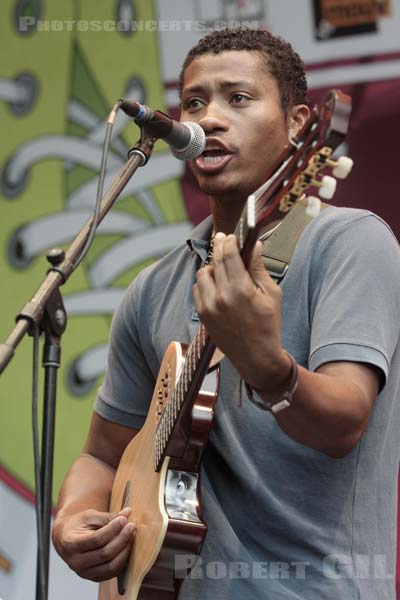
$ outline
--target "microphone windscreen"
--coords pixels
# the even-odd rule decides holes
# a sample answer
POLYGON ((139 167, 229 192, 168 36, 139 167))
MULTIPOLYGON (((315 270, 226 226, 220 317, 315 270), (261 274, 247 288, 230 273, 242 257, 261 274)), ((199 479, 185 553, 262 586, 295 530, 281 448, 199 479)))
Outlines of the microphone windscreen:
POLYGON ((201 155, 205 148, 206 139, 204 131, 201 126, 194 122, 188 121, 182 123, 190 129, 191 133, 191 137, 189 142, 185 147, 180 149, 172 148, 170 149, 175 157, 181 160, 190 160, 196 158, 201 155))

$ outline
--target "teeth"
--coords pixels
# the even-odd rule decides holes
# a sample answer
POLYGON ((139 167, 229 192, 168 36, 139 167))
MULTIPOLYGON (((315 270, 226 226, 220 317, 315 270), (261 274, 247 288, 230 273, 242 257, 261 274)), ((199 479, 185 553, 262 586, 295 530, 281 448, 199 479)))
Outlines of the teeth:
POLYGON ((223 156, 203 156, 203 160, 205 164, 216 164, 220 162, 224 159, 226 155, 221 155, 223 156))

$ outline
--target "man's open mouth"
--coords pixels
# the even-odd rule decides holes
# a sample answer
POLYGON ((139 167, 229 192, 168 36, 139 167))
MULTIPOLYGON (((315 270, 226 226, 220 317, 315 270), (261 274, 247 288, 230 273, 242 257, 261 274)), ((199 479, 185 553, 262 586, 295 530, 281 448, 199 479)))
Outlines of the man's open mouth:
POLYGON ((224 167, 231 158, 232 154, 222 143, 207 142, 206 148, 202 154, 196 159, 196 166, 201 170, 211 172, 218 170, 224 167))
POLYGON ((206 164, 218 164, 224 158, 229 155, 226 151, 220 148, 217 148, 213 149, 206 149, 202 154, 203 159, 206 164))

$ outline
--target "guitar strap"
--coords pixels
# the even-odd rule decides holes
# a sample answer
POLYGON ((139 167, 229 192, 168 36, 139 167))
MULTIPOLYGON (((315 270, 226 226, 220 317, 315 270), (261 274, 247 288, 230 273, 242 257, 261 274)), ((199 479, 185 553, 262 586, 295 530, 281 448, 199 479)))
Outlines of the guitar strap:
MULTIPOLYGON (((306 214, 306 208, 301 202, 297 202, 293 208, 283 220, 276 229, 271 232, 267 232, 259 238, 263 243, 262 258, 266 269, 275 282, 279 284, 284 278, 297 243, 304 229, 313 218, 306 214)), ((327 204, 321 202, 320 210, 327 208, 327 204)))

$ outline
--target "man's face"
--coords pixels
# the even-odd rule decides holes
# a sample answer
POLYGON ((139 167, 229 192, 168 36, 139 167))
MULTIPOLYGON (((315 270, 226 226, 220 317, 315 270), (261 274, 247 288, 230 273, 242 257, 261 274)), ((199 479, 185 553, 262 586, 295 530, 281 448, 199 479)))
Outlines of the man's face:
POLYGON ((211 196, 223 196, 228 193, 232 200, 242 200, 262 184, 269 169, 288 141, 287 123, 281 105, 278 87, 275 79, 267 70, 264 57, 255 51, 226 51, 216 55, 208 54, 195 58, 185 71, 183 84, 181 121, 195 121, 201 125, 206 133, 207 142, 205 152, 195 160, 190 161, 190 166, 202 190, 211 196))

